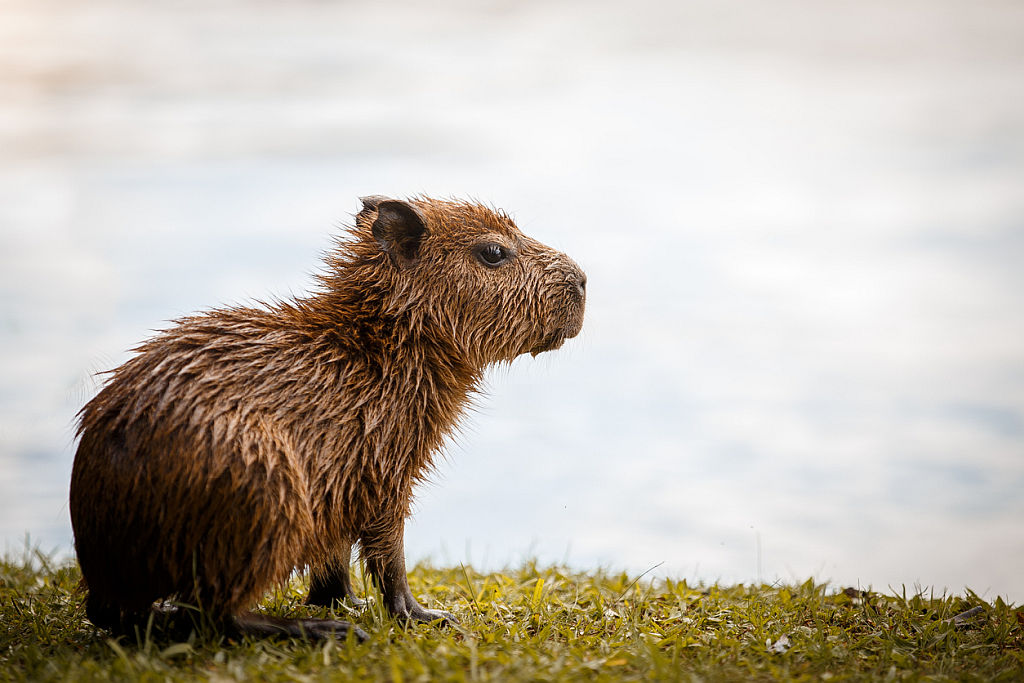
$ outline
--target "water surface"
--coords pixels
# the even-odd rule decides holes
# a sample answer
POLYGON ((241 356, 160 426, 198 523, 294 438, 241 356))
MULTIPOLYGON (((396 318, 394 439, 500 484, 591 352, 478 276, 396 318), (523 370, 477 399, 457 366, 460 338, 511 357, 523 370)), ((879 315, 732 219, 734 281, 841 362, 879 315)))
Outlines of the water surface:
POLYGON ((85 4, 5 0, 0 23, 0 535, 15 550, 26 534, 45 548, 72 548, 66 501, 75 412, 97 391, 96 372, 117 366, 150 331, 196 309, 306 291, 322 251, 365 194, 473 196, 510 210, 524 231, 570 253, 589 273, 588 319, 583 335, 560 351, 492 372, 487 394, 420 497, 408 534, 409 557, 496 566, 528 556, 713 581, 830 579, 838 585, 925 585, 1024 600, 1024 191, 1024 12, 1017 3, 929 2, 447 3, 372 5, 316 2, 142 4, 111 0, 85 4))

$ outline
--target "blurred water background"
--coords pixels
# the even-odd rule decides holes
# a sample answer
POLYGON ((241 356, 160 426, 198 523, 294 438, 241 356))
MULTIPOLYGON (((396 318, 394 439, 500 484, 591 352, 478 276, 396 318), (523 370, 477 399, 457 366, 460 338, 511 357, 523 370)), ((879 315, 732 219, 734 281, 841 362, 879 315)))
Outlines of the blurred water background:
POLYGON ((431 483, 421 491, 407 536, 409 558, 496 568, 528 557, 707 581, 824 580, 879 589, 916 585, 1024 599, 1024 3, 966 0, 815 2, 808 0, 370 2, 173 2, 0 0, 0 532, 3 549, 17 553, 26 536, 46 550, 72 551, 66 500, 76 412, 97 390, 96 372, 117 366, 135 344, 171 319, 202 308, 304 292, 338 225, 350 221, 362 194, 479 197, 512 212, 523 231, 570 253, 590 275, 585 333, 562 350, 491 373, 489 390, 431 483))

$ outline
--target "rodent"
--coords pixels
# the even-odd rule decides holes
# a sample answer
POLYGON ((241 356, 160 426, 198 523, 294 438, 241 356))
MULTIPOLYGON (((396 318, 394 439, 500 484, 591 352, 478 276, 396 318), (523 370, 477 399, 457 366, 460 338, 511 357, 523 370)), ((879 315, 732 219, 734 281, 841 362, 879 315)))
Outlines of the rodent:
POLYGON ((423 608, 410 593, 405 570, 404 529, 415 485, 430 472, 433 457, 456 425, 489 365, 557 348, 582 329, 586 295, 586 275, 569 257, 522 234, 508 215, 475 203, 417 197, 406 200, 364 197, 354 225, 326 256, 316 291, 304 297, 251 307, 219 308, 184 318, 138 347, 134 356, 111 373, 106 385, 81 409, 70 489, 70 512, 90 622, 113 631, 143 622, 159 600, 177 600, 199 607, 219 625, 245 633, 323 636, 364 632, 344 621, 260 617, 249 610, 267 590, 286 581, 294 569, 310 569, 310 604, 323 605, 354 596, 348 572, 354 543, 392 615, 415 621, 454 620, 450 613, 423 608))

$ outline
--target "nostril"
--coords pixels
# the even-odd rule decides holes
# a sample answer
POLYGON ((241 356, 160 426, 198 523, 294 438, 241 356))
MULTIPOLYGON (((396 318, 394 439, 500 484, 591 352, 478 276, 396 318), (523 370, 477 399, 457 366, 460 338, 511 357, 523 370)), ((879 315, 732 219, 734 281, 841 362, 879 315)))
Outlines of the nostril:
POLYGON ((585 294, 587 278, 584 272, 580 272, 577 280, 577 284, 581 294, 585 294))

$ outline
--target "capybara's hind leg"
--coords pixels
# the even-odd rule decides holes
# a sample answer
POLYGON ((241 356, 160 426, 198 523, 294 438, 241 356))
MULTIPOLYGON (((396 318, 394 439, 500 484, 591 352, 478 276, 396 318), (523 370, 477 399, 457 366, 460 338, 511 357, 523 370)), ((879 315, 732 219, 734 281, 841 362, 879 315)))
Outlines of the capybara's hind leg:
POLYGON ((101 599, 94 592, 90 591, 86 603, 86 615, 90 622, 99 628, 111 631, 116 631, 120 629, 122 625, 121 608, 101 599))
POLYGON ((104 600, 91 591, 86 602, 86 616, 92 624, 115 635, 130 635, 146 628, 147 622, 151 617, 153 610, 146 608, 133 609, 104 600))
POLYGON ((283 636, 287 637, 306 638, 313 640, 325 640, 333 638, 345 638, 350 632, 360 642, 367 640, 368 636, 363 630, 349 622, 325 619, 290 619, 246 613, 232 617, 229 626, 238 634, 259 637, 283 636))

